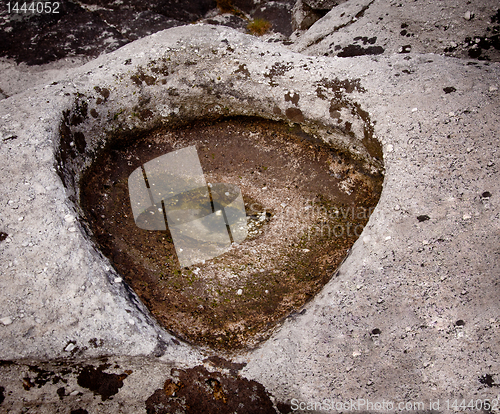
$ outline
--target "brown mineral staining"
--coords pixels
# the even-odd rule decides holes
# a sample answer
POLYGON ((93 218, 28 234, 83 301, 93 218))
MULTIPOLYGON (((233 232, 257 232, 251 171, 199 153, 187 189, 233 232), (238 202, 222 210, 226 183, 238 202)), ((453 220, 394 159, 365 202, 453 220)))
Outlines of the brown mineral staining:
POLYGON ((175 412, 182 412, 187 414, 214 413, 224 414, 235 413, 241 414, 250 413, 274 414, 278 411, 274 409, 270 396, 262 384, 255 381, 216 371, 208 371, 203 365, 185 370, 172 369, 171 375, 176 379, 167 379, 164 388, 156 390, 146 401, 146 410, 148 414, 169 414, 175 412))

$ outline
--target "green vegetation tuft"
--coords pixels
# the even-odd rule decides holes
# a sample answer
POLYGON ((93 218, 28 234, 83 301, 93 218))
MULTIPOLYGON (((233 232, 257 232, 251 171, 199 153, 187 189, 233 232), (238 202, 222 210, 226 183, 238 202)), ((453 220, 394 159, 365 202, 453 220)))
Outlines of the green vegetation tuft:
POLYGON ((268 32, 271 27, 271 23, 264 19, 258 18, 254 20, 250 23, 249 23, 247 27, 251 34, 259 36, 261 36, 268 32))

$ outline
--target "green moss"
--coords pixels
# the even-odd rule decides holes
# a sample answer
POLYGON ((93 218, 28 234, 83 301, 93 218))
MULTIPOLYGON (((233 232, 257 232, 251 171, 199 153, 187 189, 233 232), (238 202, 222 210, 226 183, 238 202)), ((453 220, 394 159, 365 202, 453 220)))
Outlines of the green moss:
POLYGON ((258 18, 257 18, 248 24, 247 28, 251 34, 259 36, 261 36, 268 32, 272 26, 271 23, 264 19, 258 18))

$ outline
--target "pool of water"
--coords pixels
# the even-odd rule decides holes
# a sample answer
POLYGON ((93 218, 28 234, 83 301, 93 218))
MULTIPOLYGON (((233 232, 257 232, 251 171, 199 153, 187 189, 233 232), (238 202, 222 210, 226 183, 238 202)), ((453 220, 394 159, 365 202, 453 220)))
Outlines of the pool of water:
MULTIPOLYGON (((90 166, 80 184, 81 194, 80 202, 96 243, 157 319, 161 325, 186 341, 222 350, 232 351, 251 347, 268 337, 274 327, 290 313, 298 310, 329 281, 355 241, 361 233, 379 199, 383 177, 366 172, 346 154, 342 154, 306 134, 298 127, 261 119, 238 117, 210 123, 199 122, 183 128, 171 129, 160 128, 133 142, 112 145, 90 166), (154 159, 189 147, 195 148, 206 185, 218 184, 241 192, 245 221, 244 236, 230 242, 221 253, 209 258, 183 262, 175 239, 174 228, 166 213, 167 207, 152 203, 148 208, 161 214, 162 230, 140 226, 134 216, 129 180, 132 173, 154 159)), ((184 195, 184 208, 190 209, 194 200, 211 200, 213 204, 205 204, 208 213, 222 212, 224 203, 214 207, 214 197, 207 198, 202 186, 202 190, 184 195)), ((196 238, 193 232, 186 240, 196 238)))

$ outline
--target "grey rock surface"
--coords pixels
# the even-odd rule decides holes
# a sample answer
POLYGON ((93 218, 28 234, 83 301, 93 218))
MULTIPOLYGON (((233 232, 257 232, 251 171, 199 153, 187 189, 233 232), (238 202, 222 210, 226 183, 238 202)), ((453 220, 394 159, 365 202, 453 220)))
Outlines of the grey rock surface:
MULTIPOLYGON (((344 12, 322 18, 291 47, 299 53, 220 26, 192 25, 159 32, 62 74, 19 94, 1 87, 9 97, 0 101, 1 214, 0 219, 0 359, 12 361, 0 367, 0 410, 18 412, 23 405, 43 413, 85 408, 90 412, 102 412, 103 398, 74 379, 84 368, 74 369, 74 374, 59 374, 48 360, 58 358, 63 364, 98 365, 95 358, 110 357, 101 371, 121 377, 123 385, 105 403, 106 412, 148 412, 146 400, 172 376, 170 368, 199 366, 212 352, 185 344, 161 329, 94 246, 79 219, 77 180, 114 129, 141 131, 161 123, 179 123, 206 116, 251 115, 301 124, 306 131, 354 154, 369 168, 380 169, 380 162, 362 145, 362 129, 371 126, 384 151, 385 180, 381 200, 362 234, 332 280, 302 311, 290 316, 265 343, 254 350, 233 357, 240 375, 263 384, 276 401, 274 409, 290 413, 299 402, 316 403, 316 412, 328 412, 324 399, 425 403, 425 411, 430 411, 429 401, 440 399, 440 412, 448 412, 445 399, 498 399, 500 310, 498 300, 500 209, 497 197, 500 193, 498 141, 500 128, 500 64, 440 56, 437 43, 413 43, 410 53, 398 53, 399 31, 387 36, 393 46, 384 45, 384 53, 350 58, 310 56, 326 53, 330 35, 348 39, 352 30, 370 40, 374 32, 355 23, 364 19, 375 27, 378 20, 374 5, 404 12, 395 5, 349 1, 334 8, 344 12), (369 118, 344 108, 341 112, 342 123, 350 122, 355 136, 347 138, 329 108, 341 97, 347 108, 361 108, 369 118), (70 124, 61 139, 61 127, 84 106, 98 114, 70 124), (56 375, 69 381, 59 394, 53 383, 39 380, 56 375), (300 97, 296 106, 284 98, 292 91, 300 97), (138 107, 147 116, 141 119, 131 115, 138 107), (360 88, 349 88, 345 82, 359 82, 360 88), (104 87, 110 95, 102 102, 104 87)), ((464 20, 461 5, 456 5, 458 33, 481 16, 490 16, 495 10, 474 8, 475 18, 464 20)), ((437 38, 434 28, 428 34, 430 40, 437 38)), ((430 14, 434 6, 430 4, 423 8, 430 14)), ((397 28, 400 22, 395 18, 390 24, 397 28)))
POLYGON ((292 37, 295 42, 292 49, 306 54, 345 57, 368 55, 389 55, 397 53, 435 53, 455 57, 494 61, 500 61, 500 56, 498 2, 488 0, 474 6, 461 2, 435 2, 424 0, 418 0, 414 2, 388 2, 381 0, 351 0, 333 8, 327 15, 318 21, 305 32, 296 31, 292 37), (476 10, 474 18, 468 20, 463 17, 472 9, 476 10))
POLYGON ((500 368, 491 347, 496 349, 499 314, 497 303, 499 266, 498 253, 499 210, 492 194, 498 191, 498 148, 497 99, 498 65, 477 67, 435 56, 427 55, 404 60, 397 56, 374 63, 372 59, 360 58, 356 67, 350 67, 348 75, 369 80, 369 91, 360 98, 376 122, 375 131, 383 142, 386 175, 382 197, 370 221, 336 276, 305 310, 304 314, 290 319, 278 333, 253 354, 244 372, 252 377, 258 377, 268 389, 278 390, 278 398, 294 397, 301 401, 320 401, 324 398, 405 401, 425 401, 449 398, 496 398, 497 392, 480 381, 500 368), (447 84, 458 90, 450 95, 443 91, 447 84), (382 82, 383 66, 390 70, 382 82))
MULTIPOLYGON (((65 355, 65 348, 72 340, 83 353, 153 353, 163 342, 157 339, 161 334, 166 342, 172 341, 168 335, 160 332, 153 321, 141 313, 144 309, 123 285, 109 263, 93 248, 78 221, 80 210, 73 202, 79 199, 78 183, 83 171, 114 130, 131 131, 151 128, 159 122, 172 123, 214 115, 254 115, 295 121, 307 119, 304 124, 339 147, 356 154, 374 168, 380 168, 379 161, 373 159, 359 140, 335 132, 339 122, 329 116, 329 100, 318 100, 313 90, 305 89, 309 81, 320 82, 325 77, 320 69, 312 79, 298 65, 313 65, 312 60, 282 49, 256 43, 254 39, 229 30, 197 26, 153 36, 90 63, 72 73, 69 79, 46 85, 1 101, 2 167, 4 212, 1 225, 8 236, 2 244, 2 261, 6 265, 2 293, 9 306, 1 317, 10 317, 14 322, 5 328, 6 338, 2 343, 2 357, 6 359, 37 356, 51 358, 65 355), (300 109, 291 108, 285 96, 292 88, 302 96, 300 109), (94 351, 88 344, 94 338, 105 341, 102 350, 94 351), (268 69, 264 71, 257 57, 261 52, 269 56, 268 69), (285 76, 293 79, 289 85, 279 85, 285 76), (54 331, 64 333, 64 338, 54 341, 54 331), (144 120, 133 116, 136 111, 147 115, 144 120), (192 40, 192 33, 204 33, 200 39, 192 40), (243 66, 251 75, 236 73, 243 66), (82 108, 86 108, 84 119, 75 121, 75 116, 82 117, 82 108), (64 176, 64 189, 57 173, 64 176), (102 103, 102 88, 108 90, 102 103), (52 301, 55 291, 59 292, 57 301, 52 301)), ((351 122, 353 130, 361 130, 366 120, 346 112, 344 122, 351 122)))
POLYGON ((315 11, 305 4, 304 4, 302 0, 298 0, 295 4, 292 10, 292 27, 294 31, 301 30, 306 30, 322 17, 321 14, 315 11))
POLYGON ((317 1, 313 0, 297 0, 292 10, 292 26, 294 30, 303 31, 309 29, 312 25, 323 17, 329 11, 334 7, 346 1, 343 0, 339 1, 321 0, 317 1))
POLYGON ((305 4, 309 6, 310 8, 320 10, 330 10, 334 7, 344 2, 344 0, 305 0, 305 4))

